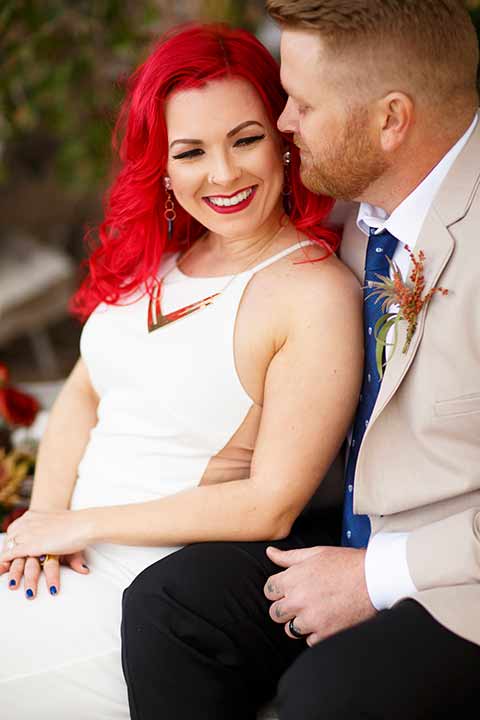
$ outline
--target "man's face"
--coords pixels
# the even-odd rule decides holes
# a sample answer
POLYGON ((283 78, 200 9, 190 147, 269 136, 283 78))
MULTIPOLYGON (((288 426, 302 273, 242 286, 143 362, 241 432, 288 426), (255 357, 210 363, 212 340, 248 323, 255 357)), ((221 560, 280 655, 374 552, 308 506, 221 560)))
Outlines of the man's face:
POLYGON ((345 62, 334 58, 322 45, 321 37, 316 33, 300 30, 283 30, 281 44, 281 73, 282 83, 289 96, 287 104, 278 121, 280 131, 294 133, 294 139, 301 152, 301 178, 305 186, 312 191, 345 200, 363 199, 364 191, 383 174, 387 167, 387 160, 382 150, 371 119, 367 103, 345 67, 345 62))

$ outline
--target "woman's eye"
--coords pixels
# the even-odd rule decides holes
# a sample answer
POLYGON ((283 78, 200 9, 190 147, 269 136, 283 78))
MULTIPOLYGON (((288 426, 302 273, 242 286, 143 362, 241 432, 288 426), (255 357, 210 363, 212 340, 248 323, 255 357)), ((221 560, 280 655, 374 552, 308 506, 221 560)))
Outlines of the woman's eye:
POLYGON ((255 136, 252 136, 241 138, 235 142, 235 146, 245 146, 250 145, 261 140, 265 138, 265 135, 259 135, 255 136))
POLYGON ((188 159, 200 156, 204 152, 202 149, 198 148, 187 151, 181 153, 173 156, 173 159, 188 159))
MULTIPOLYGON (((204 150, 200 148, 196 148, 191 150, 185 151, 176 155, 172 156, 174 160, 192 159, 200 156, 204 154, 204 150)), ((253 144, 263 139, 264 139, 265 135, 258 135, 256 136, 251 136, 238 139, 235 143, 235 147, 239 147, 246 146, 253 144)))

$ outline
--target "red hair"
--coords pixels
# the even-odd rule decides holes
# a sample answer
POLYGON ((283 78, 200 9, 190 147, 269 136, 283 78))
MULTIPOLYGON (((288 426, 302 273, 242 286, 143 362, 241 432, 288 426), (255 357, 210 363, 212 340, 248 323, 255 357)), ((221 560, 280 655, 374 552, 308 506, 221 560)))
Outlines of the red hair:
MULTIPOLYGON (((113 147, 120 155, 121 167, 106 197, 104 218, 98 229, 98 238, 86 262, 87 274, 71 302, 71 310, 84 321, 100 302, 114 304, 140 287, 150 287, 165 250, 177 250, 195 241, 206 230, 177 203, 173 239, 168 243, 167 224, 163 216, 165 197, 165 189, 162 180, 168 160, 167 131, 164 114, 164 103, 173 91, 198 88, 213 80, 232 77, 245 79, 254 87, 263 103, 274 128, 288 98, 281 85, 278 64, 262 44, 248 32, 216 24, 189 24, 171 30, 162 37, 145 62, 132 74, 127 84, 127 96, 121 108, 113 135, 113 147)), ((332 199, 311 193, 301 184, 299 172, 299 152, 290 135, 284 135, 284 141, 291 153, 290 176, 292 208, 290 218, 296 229, 325 247, 329 254, 337 249, 339 242, 338 233, 321 225, 335 203, 332 199)))

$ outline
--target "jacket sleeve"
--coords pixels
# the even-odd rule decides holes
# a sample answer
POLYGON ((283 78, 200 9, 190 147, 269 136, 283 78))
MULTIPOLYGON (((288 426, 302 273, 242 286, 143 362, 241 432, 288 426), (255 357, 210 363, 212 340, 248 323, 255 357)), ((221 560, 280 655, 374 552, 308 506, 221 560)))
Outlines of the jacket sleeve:
POLYGON ((407 561, 412 579, 419 591, 436 587, 468 584, 480 582, 480 507, 474 507, 467 510, 413 530, 409 534, 407 542, 407 561))

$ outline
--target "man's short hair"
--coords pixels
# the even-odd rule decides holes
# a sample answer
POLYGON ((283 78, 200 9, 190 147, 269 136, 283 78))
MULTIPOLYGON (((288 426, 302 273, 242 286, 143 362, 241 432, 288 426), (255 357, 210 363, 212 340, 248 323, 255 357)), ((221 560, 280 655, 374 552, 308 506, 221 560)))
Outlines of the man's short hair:
POLYGON ((477 35, 469 14, 461 0, 267 0, 267 9, 272 17, 288 28, 315 31, 321 35, 324 47, 331 50, 338 57, 356 57, 356 76, 361 69, 359 61, 362 52, 375 60, 377 73, 405 79, 405 87, 392 87, 391 90, 415 90, 426 99, 438 103, 458 102, 462 98, 477 99, 477 73, 479 52, 477 35))

